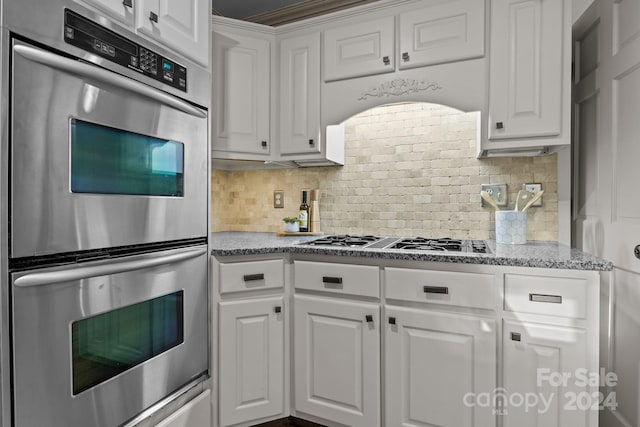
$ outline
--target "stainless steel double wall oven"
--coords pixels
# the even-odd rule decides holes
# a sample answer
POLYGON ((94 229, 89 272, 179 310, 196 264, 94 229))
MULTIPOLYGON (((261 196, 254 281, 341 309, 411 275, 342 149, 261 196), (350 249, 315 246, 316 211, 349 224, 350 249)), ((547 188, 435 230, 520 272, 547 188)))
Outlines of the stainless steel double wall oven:
POLYGON ((0 232, 1 316, 0 363, 2 426, 120 426, 186 385, 208 377, 208 166, 209 148, 208 137, 209 71, 105 18, 99 11, 76 1, 4 0, 2 5, 1 60, 0 232))

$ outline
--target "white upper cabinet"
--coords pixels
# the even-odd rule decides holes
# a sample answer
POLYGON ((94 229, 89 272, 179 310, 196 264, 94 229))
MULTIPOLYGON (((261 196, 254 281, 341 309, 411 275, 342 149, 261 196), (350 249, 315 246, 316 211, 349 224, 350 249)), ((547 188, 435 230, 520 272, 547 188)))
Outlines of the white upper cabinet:
POLYGON ((182 1, 158 0, 75 0, 81 3, 87 4, 101 11, 114 20, 124 24, 132 30, 136 31, 166 47, 196 62, 209 69, 209 55, 210 47, 209 40, 210 2, 206 0, 186 0, 182 1))
POLYGON ((324 81, 329 81, 362 76, 392 72, 395 70, 394 15, 375 20, 366 21, 324 31, 324 81))
POLYGON ((563 68, 563 61, 569 57, 570 53, 564 50, 571 47, 565 42, 565 32, 564 1, 556 0, 493 0, 491 11, 491 46, 489 112, 488 138, 493 139, 529 138, 558 136, 561 132, 564 102, 568 106, 569 100, 563 98, 563 85, 570 85, 563 68))
POLYGON ((320 102, 320 33, 312 34, 280 40, 280 136, 279 141, 281 154, 321 153, 320 102))
POLYGON ((116 19, 116 20, 125 24, 130 27, 133 27, 134 21, 134 11, 133 6, 134 0, 76 0, 77 2, 88 4, 107 14, 110 17, 116 19))
POLYGON ((416 11, 405 12, 399 15, 399 38, 400 48, 399 69, 405 69, 480 57, 484 56, 485 0, 454 0, 439 3, 416 11))
POLYGON ((209 1, 195 0, 172 1, 168 0, 134 0, 136 9, 136 26, 139 31, 162 44, 168 46, 174 50, 206 67, 209 67, 209 23, 211 14, 209 1))
POLYGON ((214 65, 213 98, 215 114, 213 148, 215 152, 247 153, 267 156, 270 152, 270 61, 271 43, 268 39, 218 30, 215 30, 213 36, 213 61, 214 65))

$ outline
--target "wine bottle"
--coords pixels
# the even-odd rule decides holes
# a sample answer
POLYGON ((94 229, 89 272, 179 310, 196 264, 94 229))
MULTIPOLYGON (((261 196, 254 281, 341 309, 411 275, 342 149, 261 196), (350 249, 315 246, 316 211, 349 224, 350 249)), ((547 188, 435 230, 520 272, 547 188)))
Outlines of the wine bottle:
POLYGON ((299 221, 299 228, 300 232, 309 232, 309 206, 307 200, 308 191, 304 190, 302 192, 302 202, 299 209, 299 213, 298 217, 299 221))

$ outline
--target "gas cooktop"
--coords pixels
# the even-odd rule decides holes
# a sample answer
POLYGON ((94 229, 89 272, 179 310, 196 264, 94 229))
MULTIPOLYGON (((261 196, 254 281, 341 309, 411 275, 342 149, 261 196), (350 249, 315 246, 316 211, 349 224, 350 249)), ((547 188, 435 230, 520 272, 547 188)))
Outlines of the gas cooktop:
POLYGON ((422 237, 406 238, 389 238, 367 235, 363 236, 341 235, 329 235, 304 244, 315 246, 325 246, 381 248, 407 250, 427 251, 450 252, 483 253, 492 253, 485 240, 467 240, 447 238, 426 238, 422 237))

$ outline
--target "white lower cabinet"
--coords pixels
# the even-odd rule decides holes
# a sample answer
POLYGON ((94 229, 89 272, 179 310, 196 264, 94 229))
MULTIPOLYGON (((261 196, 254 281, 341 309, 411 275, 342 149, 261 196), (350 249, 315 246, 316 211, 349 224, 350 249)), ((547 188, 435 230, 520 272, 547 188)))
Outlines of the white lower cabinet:
POLYGON ((385 306, 384 332, 385 342, 385 426, 415 426, 478 427, 496 426, 496 418, 490 407, 473 407, 474 398, 482 393, 493 393, 496 387, 497 358, 496 354, 497 328, 496 320, 454 313, 443 313, 418 309, 385 306))
POLYGON ((294 406, 300 418, 307 414, 352 427, 380 427, 380 347, 379 304, 366 303, 311 296, 295 295, 294 300, 294 349, 295 395, 294 406))
POLYGON ((591 407, 591 403, 598 404, 597 387, 588 387, 583 378, 590 366, 589 359, 593 357, 587 344, 587 333, 585 329, 511 320, 503 320, 503 383, 506 396, 529 396, 532 403, 535 395, 537 405, 528 406, 510 398, 504 405, 503 427, 587 427, 597 425, 597 416, 585 406, 591 407))
POLYGON ((211 390, 206 390, 188 402, 174 413, 157 424, 156 427, 208 427, 212 425, 211 418, 211 390))
POLYGON ((219 306, 219 346, 219 381, 221 385, 219 395, 219 411, 220 425, 224 427, 267 417, 280 415, 285 416, 284 409, 284 309, 282 296, 221 302, 219 306))

